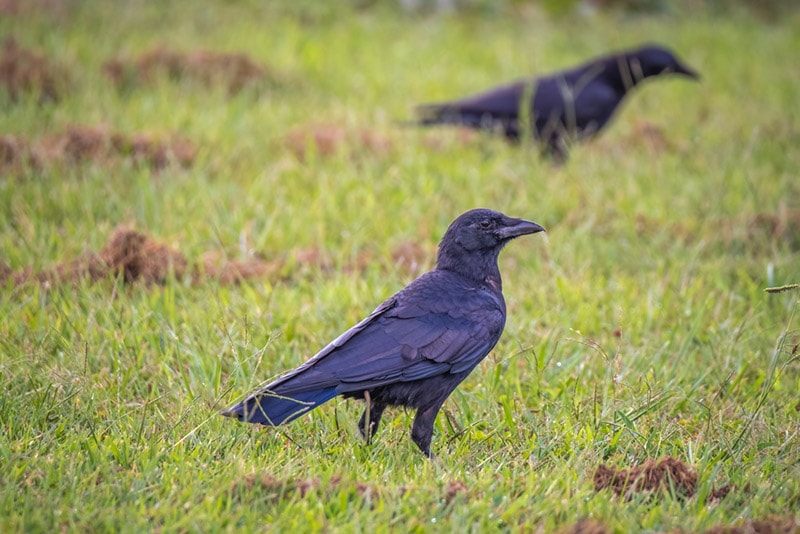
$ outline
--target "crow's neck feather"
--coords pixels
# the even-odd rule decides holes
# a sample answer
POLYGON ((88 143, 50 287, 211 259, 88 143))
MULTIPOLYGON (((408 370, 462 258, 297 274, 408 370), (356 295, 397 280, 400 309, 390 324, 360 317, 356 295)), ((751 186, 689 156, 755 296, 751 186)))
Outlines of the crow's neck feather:
POLYGON ((501 278, 498 265, 498 257, 502 247, 489 250, 475 251, 467 251, 459 247, 453 247, 453 249, 443 248, 438 252, 436 269, 453 272, 479 284, 484 283, 488 278, 496 283, 498 288, 501 287, 501 278))

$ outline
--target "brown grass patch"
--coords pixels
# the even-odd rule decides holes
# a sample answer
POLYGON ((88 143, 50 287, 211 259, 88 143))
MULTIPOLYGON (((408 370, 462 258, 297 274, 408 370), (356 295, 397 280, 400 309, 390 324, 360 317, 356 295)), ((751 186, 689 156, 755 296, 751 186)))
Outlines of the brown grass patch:
POLYGON ((784 518, 775 518, 764 520, 747 520, 736 526, 717 526, 705 531, 705 534, 793 534, 800 533, 800 519, 791 517, 784 518))
POLYGON ((301 126, 291 130, 283 137, 283 144, 299 161, 306 161, 311 154, 321 157, 331 157, 340 154, 344 154, 352 156, 358 154, 370 154, 385 155, 393 149, 393 143, 389 138, 372 130, 364 128, 352 131, 338 125, 327 124, 301 126))
POLYGON ((266 82, 279 82, 281 77, 271 69, 256 62, 248 55, 241 53, 216 52, 205 50, 186 52, 175 51, 162 47, 158 47, 142 54, 136 58, 115 58, 107 61, 102 67, 103 71, 118 88, 142 85, 150 85, 160 78, 164 78, 175 81, 190 80, 209 86, 225 86, 231 96, 249 86, 254 86, 266 82))
POLYGON ((669 492, 672 487, 677 495, 689 497, 695 494, 697 480, 697 475, 693 468, 687 464, 671 457, 666 457, 657 461, 647 460, 643 465, 619 470, 603 465, 599 466, 594 475, 594 484, 596 492, 609 487, 617 495, 630 498, 636 493, 652 494, 665 492, 669 492))
POLYGON ((38 96, 40 103, 48 101, 58 101, 68 83, 68 77, 65 70, 39 53, 21 47, 13 37, 7 37, 0 51, 0 83, 14 103, 27 94, 38 96))

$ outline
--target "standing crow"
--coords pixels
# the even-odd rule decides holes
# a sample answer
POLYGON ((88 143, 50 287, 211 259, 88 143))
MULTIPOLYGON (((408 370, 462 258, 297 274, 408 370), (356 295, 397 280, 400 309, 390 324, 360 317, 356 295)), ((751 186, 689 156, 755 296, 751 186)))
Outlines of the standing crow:
POLYGON ((447 397, 496 344, 504 328, 506 312, 497 260, 502 247, 515 237, 544 231, 538 224, 486 209, 476 209, 462 214, 450 225, 439 246, 436 266, 380 305, 366 318, 342 334, 304 364, 279 378, 222 413, 243 421, 271 426, 289 422, 338 395, 365 400, 367 405, 359 423, 361 434, 368 439, 375 432, 386 406, 404 406, 417 410, 411 434, 412 439, 426 456, 432 456, 430 447, 435 417, 447 397))
POLYGON ((496 88, 474 96, 454 101, 420 106, 417 113, 421 116, 418 125, 457 124, 473 128, 501 130, 508 139, 518 140, 526 129, 533 128, 529 133, 543 144, 543 152, 560 160, 566 159, 570 143, 592 137, 604 127, 628 92, 646 78, 671 73, 698 79, 700 75, 680 62, 668 49, 651 45, 598 58, 575 68, 536 79, 525 80, 496 88))

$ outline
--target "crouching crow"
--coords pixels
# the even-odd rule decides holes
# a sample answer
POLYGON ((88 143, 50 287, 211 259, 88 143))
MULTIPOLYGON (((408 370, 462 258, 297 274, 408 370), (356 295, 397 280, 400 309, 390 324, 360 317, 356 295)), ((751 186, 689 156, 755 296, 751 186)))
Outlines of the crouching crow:
POLYGON ((376 430, 386 407, 401 406, 417 410, 410 437, 426 456, 432 456, 430 448, 435 417, 446 399, 496 344, 504 328, 506 312, 497 260, 502 247, 515 237, 544 231, 538 224, 486 209, 476 209, 460 215, 449 227, 439 245, 436 266, 380 305, 366 318, 342 334, 305 363, 252 394, 222 414, 247 422, 276 426, 293 420, 338 395, 366 400, 367 405, 359 423, 360 432, 368 439, 376 430))

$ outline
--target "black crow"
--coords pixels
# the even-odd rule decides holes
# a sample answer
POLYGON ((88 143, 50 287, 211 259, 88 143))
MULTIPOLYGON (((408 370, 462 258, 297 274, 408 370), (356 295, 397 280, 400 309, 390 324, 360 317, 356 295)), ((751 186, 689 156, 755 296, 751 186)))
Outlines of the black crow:
POLYGON ((518 140, 526 128, 533 128, 529 133, 542 143, 543 153, 562 160, 567 158, 568 144, 594 136, 606 125, 627 93, 646 78, 672 73, 698 80, 699 75, 676 58, 673 53, 663 47, 650 45, 601 57, 575 68, 534 79, 519 81, 459 100, 418 107, 419 125, 453 124, 501 131, 508 139, 518 140))
POLYGON ((342 334, 304 364, 279 378, 222 413, 243 421, 271 426, 289 422, 338 395, 366 400, 366 407, 359 423, 361 434, 368 439, 376 430, 387 406, 403 406, 417 410, 411 434, 412 439, 427 456, 431 456, 430 446, 435 417, 447 397, 496 344, 504 328, 506 312, 497 260, 502 247, 515 237, 544 231, 538 224, 486 209, 476 209, 460 215, 449 227, 439 245, 436 266, 380 305, 366 318, 342 334))

